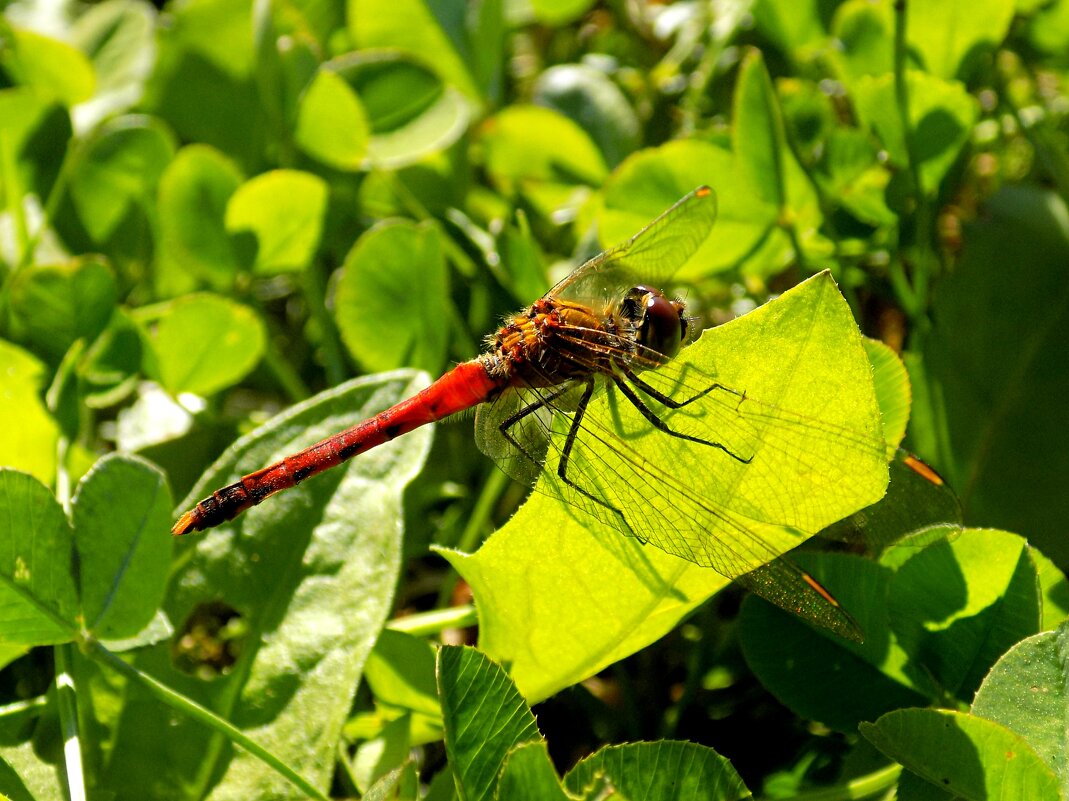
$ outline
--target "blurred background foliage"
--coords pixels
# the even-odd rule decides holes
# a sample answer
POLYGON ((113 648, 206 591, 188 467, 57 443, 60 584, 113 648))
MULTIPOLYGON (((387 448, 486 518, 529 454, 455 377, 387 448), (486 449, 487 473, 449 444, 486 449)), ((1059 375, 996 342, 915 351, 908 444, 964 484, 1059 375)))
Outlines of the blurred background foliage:
MULTIPOLYGON (((721 211, 713 236, 678 278, 691 307, 709 326, 745 311, 818 271, 830 269, 863 331, 901 352, 913 383, 913 413, 907 445, 938 469, 961 498, 967 523, 1019 531, 1064 569, 1069 566, 1063 520, 1069 507, 1065 398, 1069 396, 1069 212, 1069 0, 953 0, 896 4, 881 0, 688 0, 671 4, 577 0, 184 0, 157 6, 138 0, 3 0, 0 21, 0 336, 0 463, 28 472, 64 496, 101 454, 114 450, 143 455, 163 468, 178 499, 231 441, 282 409, 353 376, 408 366, 436 373, 473 355, 503 314, 531 302, 578 260, 625 238, 699 183, 715 187, 721 211)), ((721 743, 717 720, 738 744, 732 758, 744 776, 764 775, 791 759, 804 732, 748 750, 778 707, 738 691, 738 656, 729 634, 710 636, 717 606, 588 689, 567 691, 538 717, 565 765, 598 742, 673 732, 721 743), (736 657, 705 677, 700 703, 671 696, 690 683, 650 682, 708 665, 725 650, 736 657)), ((524 490, 494 479, 496 468, 475 450, 468 422, 439 426, 427 465, 404 495, 406 565, 395 608, 424 609, 464 600, 463 590, 429 543, 471 550, 516 508, 524 490)))

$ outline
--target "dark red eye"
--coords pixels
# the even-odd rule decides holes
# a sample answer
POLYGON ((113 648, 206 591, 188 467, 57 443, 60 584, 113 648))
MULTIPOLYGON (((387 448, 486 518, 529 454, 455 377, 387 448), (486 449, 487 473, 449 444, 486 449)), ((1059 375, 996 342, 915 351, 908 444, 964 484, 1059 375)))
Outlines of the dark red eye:
POLYGON ((645 290, 645 294, 641 296, 641 317, 638 323, 637 336, 638 343, 668 358, 674 357, 679 351, 685 330, 681 307, 665 298, 659 291, 642 287, 635 287, 639 290, 645 290))

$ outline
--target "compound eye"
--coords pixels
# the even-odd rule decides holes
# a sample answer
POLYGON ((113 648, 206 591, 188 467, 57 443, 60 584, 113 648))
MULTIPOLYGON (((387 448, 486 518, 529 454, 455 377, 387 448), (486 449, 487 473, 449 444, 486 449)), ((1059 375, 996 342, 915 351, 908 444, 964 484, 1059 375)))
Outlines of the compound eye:
POLYGON ((668 300, 658 292, 651 291, 645 296, 642 320, 638 330, 638 343, 668 358, 674 357, 679 351, 683 337, 684 330, 679 307, 668 300))

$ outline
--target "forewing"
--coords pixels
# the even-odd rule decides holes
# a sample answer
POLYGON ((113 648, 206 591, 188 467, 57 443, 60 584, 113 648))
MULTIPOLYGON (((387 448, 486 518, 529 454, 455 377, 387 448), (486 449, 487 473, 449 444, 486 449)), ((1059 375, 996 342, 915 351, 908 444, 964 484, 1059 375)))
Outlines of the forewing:
POLYGON ((677 271, 698 249, 709 235, 717 214, 716 194, 706 185, 692 191, 627 241, 600 254, 585 263, 551 289, 546 296, 601 304, 618 300, 627 289, 640 283, 659 288, 665 287, 677 271))
MULTIPOLYGON (((826 421, 790 414, 733 391, 710 384, 699 373, 664 369, 643 374, 658 391, 676 399, 698 398, 682 409, 671 410, 646 397, 647 406, 671 429, 713 444, 694 443, 656 430, 613 388, 607 401, 584 415, 568 454, 566 480, 556 474, 567 438, 558 434, 552 438, 546 462, 547 477, 537 487, 556 496, 586 516, 665 551, 733 578, 772 602, 854 640, 860 637, 855 623, 817 583, 782 555, 820 529, 856 509, 859 488, 850 484, 858 460, 880 465, 885 456, 881 439, 826 421)), ((877 497, 883 490, 874 483, 859 492, 877 497)))

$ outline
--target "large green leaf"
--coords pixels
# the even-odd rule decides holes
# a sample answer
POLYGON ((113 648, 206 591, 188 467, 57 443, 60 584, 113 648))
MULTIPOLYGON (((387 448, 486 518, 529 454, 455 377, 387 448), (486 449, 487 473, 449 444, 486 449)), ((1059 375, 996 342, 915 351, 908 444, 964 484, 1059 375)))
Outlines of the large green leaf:
MULTIPOLYGON (((693 421, 708 413, 722 444, 753 458, 747 465, 721 452, 663 435, 621 399, 600 401, 586 413, 598 436, 624 450, 641 454, 645 475, 638 475, 595 442, 572 449, 573 466, 583 478, 583 467, 614 470, 626 471, 618 481, 595 478, 599 493, 630 515, 651 544, 673 549, 674 556, 622 535, 555 499, 569 494, 554 475, 543 475, 540 491, 474 555, 445 554, 472 586, 479 603, 482 648, 511 666, 513 678, 527 698, 541 699, 655 640, 727 582, 721 575, 693 563, 715 564, 734 577, 789 549, 829 523, 879 499, 887 483, 886 465, 869 364, 852 318, 830 277, 821 275, 743 318, 710 331, 678 357, 679 366, 746 392, 747 402, 720 390, 707 396, 725 403, 696 404, 693 421), (650 481, 647 494, 636 495, 630 483, 639 477, 650 481), (746 420, 746 404, 753 401, 754 418, 746 420)), ((650 371, 645 379, 656 382, 658 371, 650 371)))
POLYGON ((378 226, 361 236, 347 257, 335 296, 335 317, 344 342, 357 362, 370 372, 405 366, 417 367, 433 373, 440 372, 444 363, 448 332, 444 321, 448 316, 448 276, 441 237, 436 226, 399 221, 378 226))
POLYGON ((251 310, 220 295, 198 294, 185 296, 152 311, 159 318, 150 335, 160 382, 172 394, 190 392, 207 396, 240 380, 259 362, 266 345, 263 324, 251 310))
POLYGON ((1057 778, 1039 758, 1024 738, 986 719, 952 711, 928 709, 901 709, 887 714, 874 723, 862 723, 861 731, 879 750, 941 789, 968 801, 983 801, 1004 796, 1008 788, 1012 788, 1013 797, 1033 801, 1054 801, 1061 798, 1057 778))
POLYGON ((540 737, 533 715, 504 670, 475 649, 443 645, 438 654, 438 687, 446 733, 445 740, 448 756, 463 801, 487 801, 496 797, 498 775, 509 752, 519 744, 539 741, 540 737))
POLYGON ((55 476, 59 427, 42 401, 43 385, 46 379, 45 366, 31 354, 5 341, 0 340, 0 419, 19 422, 9 427, 4 437, 0 438, 0 465, 9 466, 33 475, 40 481, 51 481, 55 476))
POLYGON ((1023 640, 1006 652, 986 677, 975 697, 971 710, 973 714, 996 722, 1026 739, 1037 754, 1058 777, 1063 795, 1069 790, 1069 755, 1066 750, 1065 713, 1067 704, 1066 681, 1069 670, 1069 651, 1066 640, 1068 626, 1064 622, 1057 630, 1038 634, 1023 640))
POLYGON ((235 166, 215 149, 204 145, 191 145, 180 150, 161 177, 158 200, 160 216, 160 260, 168 267, 192 274, 216 286, 225 287, 232 283, 239 267, 236 253, 224 223, 227 203, 241 183, 241 175, 235 166))
POLYGON ((92 341, 107 325, 116 305, 118 291, 115 279, 107 265, 97 258, 87 257, 63 264, 33 267, 20 271, 10 283, 10 307, 12 332, 18 339, 28 342, 37 352, 57 361, 78 338, 92 341))
POLYGON ((252 237, 245 248, 246 253, 251 250, 246 264, 256 272, 266 274, 304 270, 311 262, 319 245, 328 200, 328 186, 324 180, 310 173, 293 170, 276 170, 256 176, 239 187, 229 199, 225 219, 226 228, 235 237, 252 237))
POLYGON ((1009 646, 1039 630, 1041 604, 1035 567, 1029 558, 1027 546, 1021 537, 1001 531, 966 529, 952 541, 937 543, 912 556, 896 571, 888 598, 891 623, 902 645, 915 657, 910 668, 919 681, 933 679, 942 690, 964 699, 970 698, 994 662, 1009 646))
MULTIPOLYGON (((431 432, 422 429, 267 501, 219 530, 182 539, 163 609, 180 633, 176 650, 169 644, 139 651, 136 666, 226 718, 325 790, 330 780, 340 733, 365 661, 391 607, 400 568, 402 528, 402 493, 425 459, 431 432), (237 661, 232 665, 216 662, 192 650, 214 620, 233 633, 229 652, 237 661), (178 669, 177 660, 196 675, 178 669)), ((105 781, 126 799, 165 795, 178 785, 215 798, 280 797, 293 792, 285 780, 258 760, 206 735, 201 725, 165 708, 132 685, 127 688, 115 749, 105 781)), ((401 372, 348 382, 292 408, 234 444, 196 486, 181 508, 188 507, 217 487, 362 420, 419 389, 426 382, 415 373, 401 372)))
POLYGON ((0 548, 3 555, 0 564, 0 644, 37 645, 68 642, 78 633, 76 590, 73 573, 72 531, 61 508, 52 494, 36 479, 24 473, 4 468, 0 470, 0 548))
POLYGON ((171 543, 164 533, 169 526, 172 501, 161 473, 142 460, 133 457, 112 455, 99 461, 80 483, 72 502, 72 515, 78 552, 80 604, 85 628, 99 639, 131 638, 144 628, 154 616, 163 596, 170 567, 171 543))
POLYGON ((588 791, 600 781, 625 798, 634 801, 741 801, 752 796, 728 760, 711 749, 687 742, 671 741, 658 741, 606 747, 579 762, 565 777, 565 785, 573 794, 588 791))

